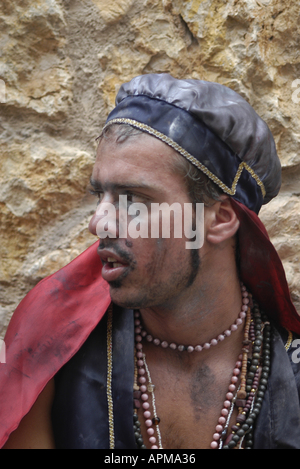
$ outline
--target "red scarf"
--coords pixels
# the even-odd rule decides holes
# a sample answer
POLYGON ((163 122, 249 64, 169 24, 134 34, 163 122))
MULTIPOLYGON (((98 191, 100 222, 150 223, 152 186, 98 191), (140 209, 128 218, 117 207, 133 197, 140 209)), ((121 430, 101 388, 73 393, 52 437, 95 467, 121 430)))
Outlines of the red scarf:
POLYGON ((292 302, 285 274, 282 263, 272 243, 263 224, 256 214, 240 203, 232 199, 232 203, 235 211, 240 221, 239 238, 239 244, 241 263, 241 276, 242 280, 259 304, 260 306, 268 315, 272 319, 283 327, 300 335, 300 318, 292 302))
POLYGON ((10 323, 5 338, 7 364, 0 364, 0 390, 1 394, 0 405, 0 448, 4 445, 10 433, 17 428, 23 416, 27 414, 37 397, 49 381, 66 362, 76 353, 103 316, 111 302, 108 285, 101 277, 102 264, 97 253, 97 242, 68 265, 56 273, 40 282, 25 298, 21 303, 14 314, 10 323))

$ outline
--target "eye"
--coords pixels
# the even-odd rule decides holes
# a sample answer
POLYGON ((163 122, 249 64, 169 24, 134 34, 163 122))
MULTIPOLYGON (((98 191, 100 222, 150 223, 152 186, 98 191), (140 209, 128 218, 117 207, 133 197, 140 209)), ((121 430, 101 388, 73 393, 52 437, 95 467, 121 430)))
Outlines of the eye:
POLYGON ((144 203, 146 198, 141 195, 133 193, 127 193, 127 201, 130 203, 144 203))
POLYGON ((97 197, 98 201, 97 200, 97 204, 98 206, 101 202, 104 196, 103 192, 101 191, 99 191, 89 190, 90 194, 96 197, 97 197))

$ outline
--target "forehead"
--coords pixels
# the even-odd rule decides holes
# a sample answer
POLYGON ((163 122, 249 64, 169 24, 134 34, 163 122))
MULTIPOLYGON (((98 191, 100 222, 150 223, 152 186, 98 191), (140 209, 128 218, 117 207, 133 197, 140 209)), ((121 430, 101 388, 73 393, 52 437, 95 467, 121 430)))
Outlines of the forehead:
POLYGON ((168 179, 178 180, 179 177, 175 170, 175 162, 178 157, 183 158, 170 147, 156 138, 142 133, 141 135, 130 138, 121 143, 117 143, 113 140, 103 138, 100 143, 97 152, 97 156, 93 172, 93 179, 101 179, 110 178, 122 180, 117 182, 124 182, 128 179, 140 179, 144 182, 145 178, 149 181, 158 181, 162 179, 168 179))

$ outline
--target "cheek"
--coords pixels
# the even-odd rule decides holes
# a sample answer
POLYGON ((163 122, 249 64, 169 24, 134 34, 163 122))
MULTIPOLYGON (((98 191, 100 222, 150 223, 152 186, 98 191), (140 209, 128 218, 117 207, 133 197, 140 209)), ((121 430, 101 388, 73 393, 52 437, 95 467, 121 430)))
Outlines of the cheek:
POLYGON ((96 216, 96 212, 91 219, 89 223, 88 230, 89 228, 90 233, 96 236, 97 235, 96 232, 96 227, 97 223, 96 216))
POLYGON ((160 239, 144 240, 152 242, 145 243, 139 254, 141 254, 137 258, 139 266, 144 272, 148 279, 155 279, 170 275, 176 270, 180 268, 186 261, 188 257, 183 240, 179 240, 159 238, 160 239))
POLYGON ((147 275, 150 280, 155 278, 163 273, 166 267, 167 255, 168 252, 166 244, 163 239, 158 239, 153 247, 151 251, 152 252, 151 256, 147 257, 146 261, 145 268, 147 275))

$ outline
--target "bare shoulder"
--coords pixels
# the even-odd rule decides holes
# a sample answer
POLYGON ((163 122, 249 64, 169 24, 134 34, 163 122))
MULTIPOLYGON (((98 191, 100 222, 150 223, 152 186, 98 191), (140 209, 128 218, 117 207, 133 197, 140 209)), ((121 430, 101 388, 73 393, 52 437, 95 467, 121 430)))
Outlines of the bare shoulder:
POLYGON ((22 420, 19 426, 10 436, 3 449, 55 449, 51 420, 51 410, 55 391, 54 384, 54 378, 46 386, 29 412, 22 420))

